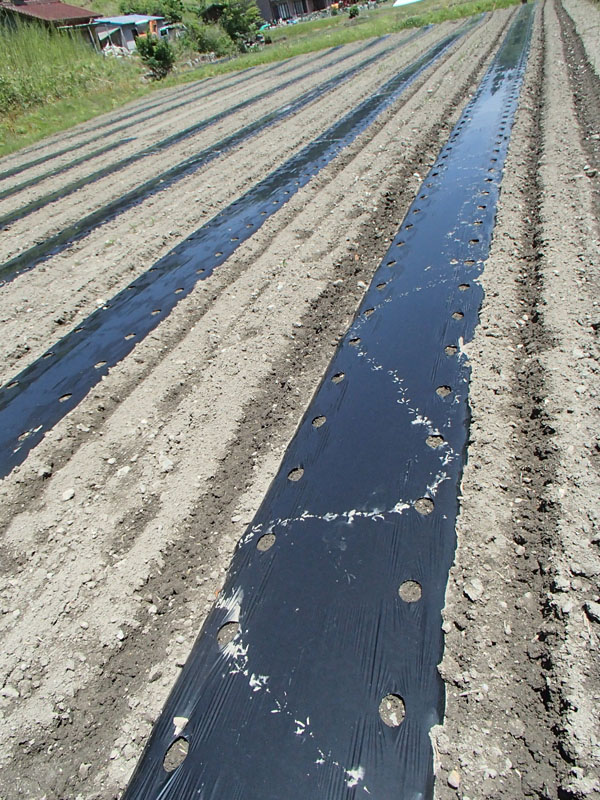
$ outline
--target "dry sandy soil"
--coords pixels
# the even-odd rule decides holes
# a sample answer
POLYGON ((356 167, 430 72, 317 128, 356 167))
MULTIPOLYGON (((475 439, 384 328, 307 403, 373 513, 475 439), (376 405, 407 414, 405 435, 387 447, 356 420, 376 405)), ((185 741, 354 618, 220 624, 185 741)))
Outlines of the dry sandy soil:
MULTIPOLYGON (((424 176, 489 64, 515 12, 507 9, 488 16, 421 77, 350 146, 291 199, 119 363, 0 485, 0 798, 118 798, 223 580, 236 542, 250 523, 343 332, 424 176)), ((546 0, 538 5, 530 57, 505 170, 493 246, 483 274, 485 301, 476 337, 470 344, 472 426, 462 489, 456 561, 449 580, 444 620, 445 654, 440 669, 447 691, 446 720, 433 734, 438 798, 600 798, 600 534, 597 529, 600 445, 598 436, 600 297, 599 197, 600 141, 600 6, 588 0, 546 0)), ((388 54, 312 104, 109 222, 0 289, 1 380, 5 382, 238 195, 310 141, 400 69, 457 26, 447 22, 388 54)), ((0 201, 0 215, 250 97, 267 96, 189 138, 14 222, 0 240, 0 258, 4 261, 137 184, 367 57, 362 43, 323 56, 299 58, 281 68, 259 69, 240 85, 231 76, 159 95, 156 116, 144 122, 144 104, 132 105, 129 129, 89 144, 98 120, 0 162, 0 172, 44 155, 46 162, 0 182, 0 191, 127 135, 131 142, 0 201), (66 144, 82 148, 53 159, 66 144)), ((390 46, 393 37, 369 49, 371 55, 390 46)))

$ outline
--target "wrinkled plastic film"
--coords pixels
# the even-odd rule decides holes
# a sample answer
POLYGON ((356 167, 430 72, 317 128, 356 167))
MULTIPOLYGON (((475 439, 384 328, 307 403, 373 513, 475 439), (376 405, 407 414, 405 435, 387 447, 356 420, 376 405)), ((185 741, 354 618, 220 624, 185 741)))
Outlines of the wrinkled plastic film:
POLYGON ((526 62, 533 18, 532 6, 522 7, 494 61, 423 184, 346 334, 255 518, 238 545, 227 579, 157 724, 125 795, 126 800, 233 800, 285 800, 365 798, 376 800, 431 798, 434 788, 429 728, 442 720, 444 697, 437 667, 442 655, 441 615, 447 577, 454 555, 458 489, 467 440, 469 367, 462 347, 473 335, 483 294, 477 279, 489 251, 503 165, 526 62), (178 767, 165 769, 165 755, 184 742, 189 751, 178 767))

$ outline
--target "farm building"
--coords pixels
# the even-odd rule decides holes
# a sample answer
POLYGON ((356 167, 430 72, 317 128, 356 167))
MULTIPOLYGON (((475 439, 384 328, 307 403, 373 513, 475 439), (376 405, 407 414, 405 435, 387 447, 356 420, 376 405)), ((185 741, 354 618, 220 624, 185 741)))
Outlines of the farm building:
POLYGON ((136 49, 135 41, 140 35, 144 36, 149 33, 156 36, 158 32, 159 23, 163 21, 164 17, 131 14, 121 16, 97 18, 94 24, 97 37, 103 47, 107 45, 112 45, 132 52, 136 49))

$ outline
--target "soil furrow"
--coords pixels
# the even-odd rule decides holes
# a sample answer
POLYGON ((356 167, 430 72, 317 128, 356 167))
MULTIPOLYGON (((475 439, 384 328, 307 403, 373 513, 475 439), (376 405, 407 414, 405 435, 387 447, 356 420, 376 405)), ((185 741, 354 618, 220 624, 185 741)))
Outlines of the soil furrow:
POLYGON ((582 39, 577 33, 573 22, 560 2, 556 8, 559 21, 564 52, 568 69, 569 82, 574 99, 579 128, 579 132, 582 146, 587 156, 587 163, 584 167, 584 174, 590 180, 594 202, 595 217, 600 220, 600 78, 588 60, 582 39))
MULTIPOLYGON (((581 701, 582 682, 564 680, 566 665, 572 655, 561 593, 567 584, 561 562, 574 545, 564 533, 565 513, 557 499, 557 486, 564 486, 565 450, 561 447, 557 403, 568 394, 556 385, 556 354, 568 329, 573 335, 564 313, 566 295, 563 290, 558 319, 549 313, 549 297, 559 300, 551 284, 567 278, 565 257, 579 236, 561 229, 557 216, 550 227, 546 209, 566 208, 557 199, 559 174, 568 175, 572 147, 559 157, 549 141, 566 134, 556 120, 557 108, 567 106, 565 93, 560 97, 552 6, 545 6, 536 36, 537 52, 531 63, 507 164, 494 243, 482 280, 486 295, 479 332, 468 350, 473 366, 470 395, 472 412, 469 458, 463 479, 456 559, 448 589, 445 614, 446 650, 440 670, 447 684, 446 720, 434 736, 438 771, 437 798, 492 796, 499 797, 580 798, 596 787, 590 748, 594 735, 589 713, 594 700, 581 701), (562 257, 549 253, 549 240, 562 242, 562 257), (551 176, 544 168, 552 162, 551 176)), ((580 577, 581 607, 590 600, 589 588, 580 577)), ((587 554, 584 571, 596 568, 587 554)), ((587 663, 587 674, 597 672, 587 663)))

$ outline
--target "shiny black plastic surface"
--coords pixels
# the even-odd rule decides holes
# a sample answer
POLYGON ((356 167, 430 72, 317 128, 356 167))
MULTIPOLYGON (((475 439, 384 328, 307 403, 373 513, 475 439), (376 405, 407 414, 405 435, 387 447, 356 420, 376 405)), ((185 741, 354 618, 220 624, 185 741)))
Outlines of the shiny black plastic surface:
POLYGON ((257 514, 239 544, 227 580, 157 724, 124 798, 128 800, 329 800, 345 798, 420 800, 433 796, 433 772, 429 729, 442 719, 444 698, 437 667, 442 655, 441 613, 448 570, 453 560, 458 490, 467 438, 469 369, 462 347, 472 337, 483 293, 476 280, 489 250, 502 171, 526 60, 533 16, 531 5, 523 7, 479 88, 427 178, 377 272, 354 321, 341 344, 257 514), (188 743, 187 757, 170 773, 162 765, 167 750, 179 737, 188 743), (395 714, 384 722, 379 713, 381 700, 390 695, 400 699, 395 714), (233 640, 219 645, 219 631, 232 622, 240 626, 233 640))
POLYGON ((48 429, 79 403, 89 390, 173 309, 177 302, 191 292, 198 280, 208 278, 213 270, 227 259, 242 242, 352 141, 424 70, 471 26, 467 25, 439 42, 411 65, 402 70, 375 93, 193 234, 117 295, 105 306, 96 311, 0 390, 0 476, 6 475, 16 465, 22 462, 48 429))

